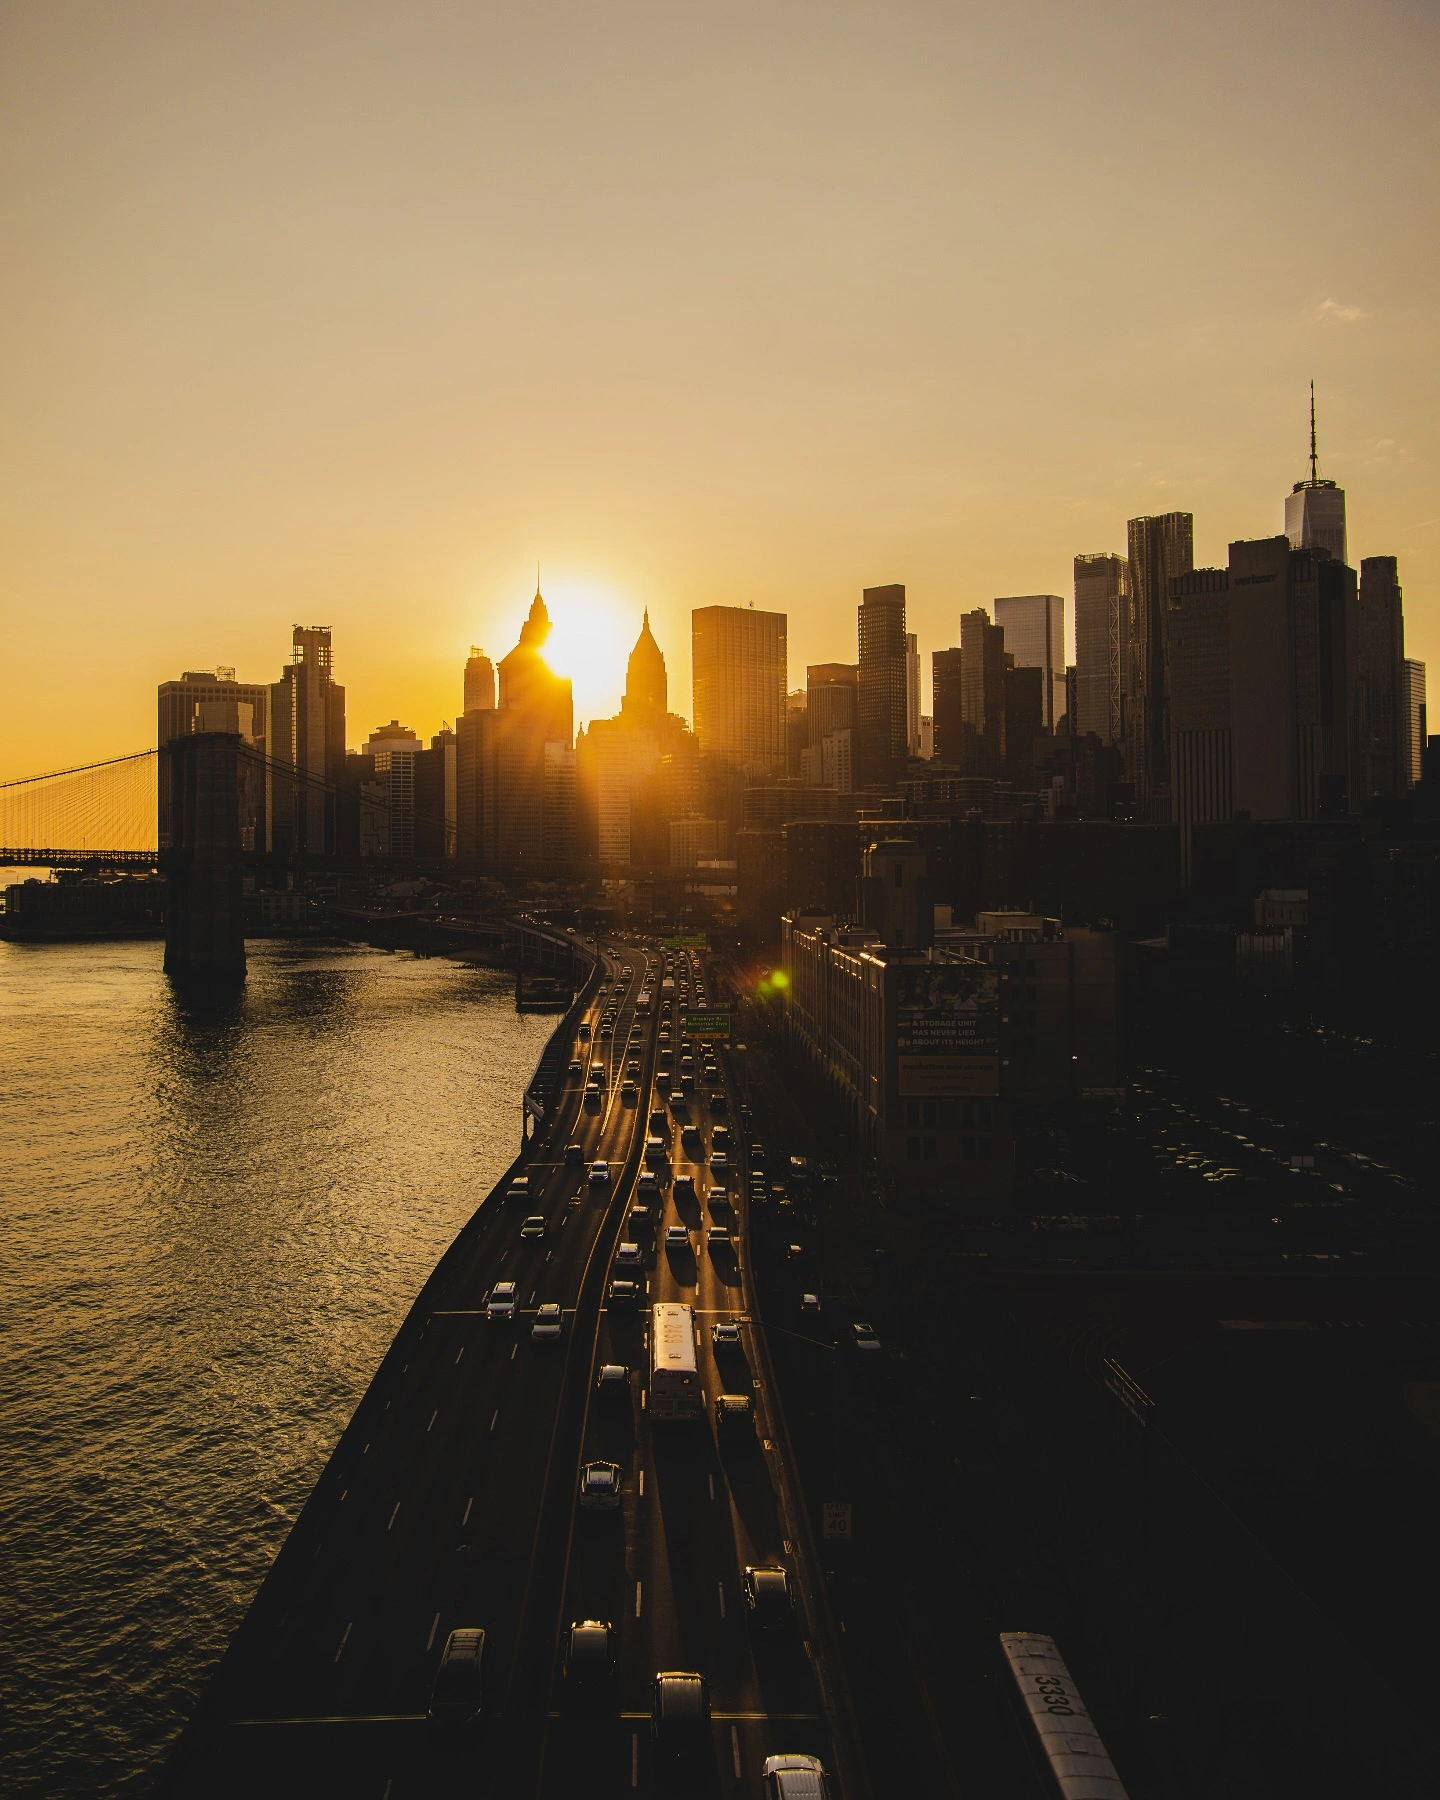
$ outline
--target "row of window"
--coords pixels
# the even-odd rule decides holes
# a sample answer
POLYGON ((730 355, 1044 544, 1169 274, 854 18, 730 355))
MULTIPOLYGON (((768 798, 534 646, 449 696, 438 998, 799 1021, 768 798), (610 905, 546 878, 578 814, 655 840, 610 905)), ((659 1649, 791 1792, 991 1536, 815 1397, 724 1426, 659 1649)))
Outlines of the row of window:
POLYGON ((907 1127, 941 1128, 973 1130, 977 1128, 988 1131, 992 1128, 992 1102, 987 1100, 941 1101, 927 1099, 905 1101, 905 1123, 907 1127))
MULTIPOLYGON (((966 1162, 977 1161, 990 1162, 993 1158, 993 1137, 986 1135, 982 1136, 964 1135, 961 1139, 961 1159, 966 1162)), ((932 1135, 912 1135, 907 1138, 907 1159, 913 1161, 935 1161, 937 1156, 937 1139, 932 1135)))

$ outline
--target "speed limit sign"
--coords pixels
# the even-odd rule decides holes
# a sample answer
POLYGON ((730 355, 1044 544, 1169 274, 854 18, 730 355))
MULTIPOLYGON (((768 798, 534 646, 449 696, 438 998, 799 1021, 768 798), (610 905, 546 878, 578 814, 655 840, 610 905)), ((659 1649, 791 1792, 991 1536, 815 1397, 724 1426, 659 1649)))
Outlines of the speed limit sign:
POLYGON ((852 1503, 844 1501, 824 1501, 823 1506, 823 1539, 849 1541, 852 1537, 852 1503))

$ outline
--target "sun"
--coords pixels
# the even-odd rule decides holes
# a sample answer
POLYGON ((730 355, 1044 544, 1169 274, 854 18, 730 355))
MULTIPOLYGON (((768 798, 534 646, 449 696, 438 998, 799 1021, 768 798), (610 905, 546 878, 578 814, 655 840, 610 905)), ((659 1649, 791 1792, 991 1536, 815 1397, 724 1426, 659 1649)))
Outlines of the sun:
POLYGON ((630 619, 631 607, 599 586, 560 578, 544 582, 544 599, 552 621, 552 631, 544 649, 545 660, 556 673, 572 680, 576 722, 614 715, 619 709, 629 651, 640 630, 639 616, 630 619))

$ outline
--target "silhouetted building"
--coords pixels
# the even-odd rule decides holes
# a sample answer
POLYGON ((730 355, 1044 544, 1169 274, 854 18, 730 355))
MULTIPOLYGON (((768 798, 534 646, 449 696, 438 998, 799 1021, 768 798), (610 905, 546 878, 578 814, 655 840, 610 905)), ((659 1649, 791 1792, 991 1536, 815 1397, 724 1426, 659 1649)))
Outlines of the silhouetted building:
POLYGON ((789 779, 801 779, 804 774, 804 753, 808 746, 808 706, 806 689, 797 689, 787 694, 785 723, 786 739, 785 776, 789 779))
POLYGON ((464 670, 464 712, 494 709, 496 704, 496 683, 493 662, 479 647, 472 646, 464 670))
POLYGON ((837 731, 854 729, 856 722, 856 701, 859 670, 857 665, 829 663, 808 666, 806 698, 807 744, 817 748, 825 737, 837 731))
POLYGON ((1406 657, 1401 666, 1399 705, 1401 713, 1401 764, 1405 785, 1413 786, 1421 781, 1427 743, 1426 666, 1424 662, 1406 657))
POLYGON ((904 585, 893 584, 864 590, 858 613, 859 660, 856 698, 855 775, 856 785, 888 782, 899 776, 907 756, 907 672, 904 585))
POLYGON ((964 722, 962 667, 962 650, 958 647, 936 650, 932 656, 932 699, 934 759, 955 769, 963 766, 964 722))
POLYGON ((1165 648, 1170 582, 1193 567, 1193 515, 1175 512, 1131 519, 1127 527, 1130 594, 1127 661, 1123 702, 1126 770, 1145 815, 1159 822, 1168 816, 1168 783, 1169 728, 1165 690, 1165 648))
POLYGON ((786 761, 785 714, 787 683, 787 620, 784 614, 737 607, 713 606, 692 611, 692 660, 694 731, 702 752, 715 755, 745 774, 765 776, 783 774, 786 761))
POLYGON ((1038 668, 1043 672, 1041 729, 1051 733, 1065 709, 1064 681, 1065 653, 1064 599, 1057 595, 1041 595, 998 597, 994 602, 994 623, 1004 630, 1006 651, 1014 658, 1015 668, 1038 668))
POLYGON ((345 759, 345 690, 334 679, 331 628, 294 626, 292 660, 279 681, 270 687, 270 763, 267 810, 271 849, 282 854, 332 854, 336 846, 335 794, 345 759))
POLYGON ((1044 695, 1051 685, 1046 679, 1046 670, 1036 666, 1012 666, 1007 651, 1003 682, 1004 708, 1005 776, 1018 790, 1034 787, 1035 771, 1035 747, 1037 740, 1051 735, 1045 728, 1043 717, 1044 695))
POLYGON ((917 635, 908 632, 905 637, 906 673, 906 704, 907 756, 918 759, 921 753, 921 666, 917 635))
POLYGON ((1075 703, 1070 712, 1072 731, 1078 734, 1093 733, 1107 743, 1122 743, 1122 673, 1128 653, 1128 574, 1125 559, 1114 553, 1076 555, 1074 562, 1074 597, 1076 630, 1075 703))
POLYGON ((1295 484, 1285 503, 1285 535, 1294 549, 1323 548, 1338 564, 1348 562, 1345 493, 1334 480, 1319 478, 1315 415, 1314 390, 1311 385, 1309 477, 1295 484))
POLYGON ((1231 723, 1230 579, 1228 570, 1200 568, 1171 581, 1167 638, 1169 712, 1171 731, 1170 760, 1171 817, 1179 828, 1183 877, 1190 876, 1194 826, 1199 822, 1230 818, 1233 808, 1233 749, 1231 723))
MULTIPOLYGON (((416 855, 417 779, 417 760, 424 749, 415 731, 393 719, 389 724, 373 731, 365 744, 364 755, 369 758, 371 772, 383 792, 383 836, 372 853, 407 858, 416 855)), ((441 840, 443 845, 443 790, 439 797, 441 840)))
POLYGON ((859 919, 887 948, 927 951, 933 939, 934 903, 925 850, 916 842, 898 838, 887 838, 871 843, 864 849, 858 889, 859 919))
POLYGON ((1357 805, 1362 806, 1374 797, 1386 798, 1403 791, 1408 784, 1402 765, 1403 720, 1401 695, 1404 642, 1402 599, 1396 557, 1379 556, 1362 559, 1358 592, 1355 686, 1358 780, 1357 805))
POLYGON ((1005 766, 1005 638, 1003 628, 992 623, 984 610, 978 608, 961 616, 961 668, 962 750, 956 764, 965 774, 998 779, 1005 766))

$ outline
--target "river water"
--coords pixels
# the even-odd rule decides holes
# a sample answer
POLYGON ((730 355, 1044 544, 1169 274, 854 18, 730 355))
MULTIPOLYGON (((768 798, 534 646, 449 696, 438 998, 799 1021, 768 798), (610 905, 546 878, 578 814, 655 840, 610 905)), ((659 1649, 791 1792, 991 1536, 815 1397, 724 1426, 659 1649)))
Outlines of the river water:
POLYGON ((5 1793, 110 1796, 145 1792, 426 1275, 519 1146, 521 1093, 554 1021, 514 1013, 512 980, 490 971, 372 951, 268 942, 252 946, 244 996, 213 1015, 185 1010, 161 972, 162 945, 149 943, 27 947, 0 943, 0 1387, 0 1682, 5 1793))

